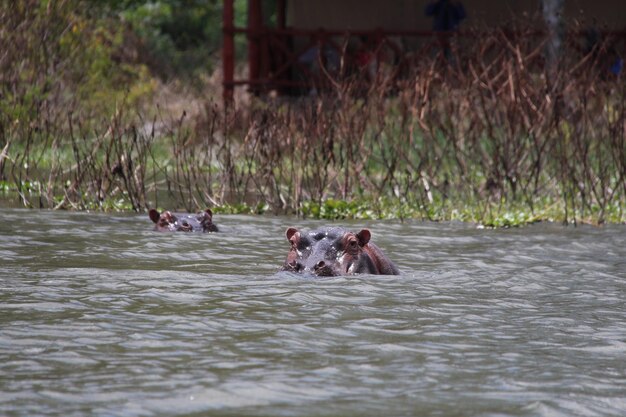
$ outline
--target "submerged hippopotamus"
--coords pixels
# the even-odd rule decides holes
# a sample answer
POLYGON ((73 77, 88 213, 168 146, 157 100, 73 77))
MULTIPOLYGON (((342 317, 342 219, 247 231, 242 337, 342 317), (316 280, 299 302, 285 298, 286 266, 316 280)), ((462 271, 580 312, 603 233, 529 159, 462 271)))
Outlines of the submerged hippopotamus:
POLYGON ((283 267, 285 271, 310 273, 319 276, 329 276, 348 275, 362 273, 367 274, 400 275, 399 270, 393 263, 377 246, 370 242, 371 234, 367 228, 355 233, 339 227, 324 228, 304 233, 292 227, 286 230, 286 238, 292 245, 283 267))
POLYGON ((211 222, 213 214, 209 208, 196 214, 186 214, 172 213, 169 211, 165 211, 161 213, 154 209, 149 210, 149 217, 155 224, 155 230, 160 231, 175 231, 192 232, 196 231, 201 232, 217 232, 218 230, 217 226, 211 222))

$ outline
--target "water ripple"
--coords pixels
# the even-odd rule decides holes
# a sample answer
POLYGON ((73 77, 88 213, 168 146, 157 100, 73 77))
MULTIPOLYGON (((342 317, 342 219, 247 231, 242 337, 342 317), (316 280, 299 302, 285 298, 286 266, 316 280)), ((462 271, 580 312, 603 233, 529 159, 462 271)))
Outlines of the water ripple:
POLYGON ((126 416, 191 415, 351 415, 618 416, 626 407, 626 309, 626 230, 625 226, 565 228, 549 224, 511 230, 480 230, 461 224, 355 222, 346 226, 371 228, 375 240, 396 262, 404 274, 396 277, 362 276, 315 279, 278 271, 288 248, 284 235, 287 224, 312 229, 322 223, 275 217, 215 216, 224 233, 184 235, 154 233, 147 216, 44 212, 2 210, 0 225, 0 376, 0 404, 0 415, 119 415, 126 416), (24 231, 18 235, 7 227, 19 220, 24 231))

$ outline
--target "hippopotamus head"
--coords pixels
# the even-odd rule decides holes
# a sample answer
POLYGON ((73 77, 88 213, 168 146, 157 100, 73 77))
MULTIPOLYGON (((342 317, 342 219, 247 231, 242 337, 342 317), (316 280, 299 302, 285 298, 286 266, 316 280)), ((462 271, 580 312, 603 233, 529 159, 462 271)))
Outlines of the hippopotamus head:
POLYGON ((355 233, 339 227, 324 228, 306 233, 292 227, 286 230, 286 238, 290 242, 291 247, 284 265, 283 270, 301 273, 307 273, 319 276, 328 276, 349 275, 361 273, 370 274, 385 274, 396 275, 400 273, 395 265, 387 258, 377 246, 370 242, 371 234, 367 228, 355 233))
POLYGON ((217 232, 218 230, 217 226, 212 223, 212 212, 209 208, 196 214, 185 214, 173 213, 169 211, 165 211, 161 213, 154 209, 149 210, 149 217, 155 224, 155 230, 160 231, 176 231, 191 232, 195 231, 204 232, 217 232))

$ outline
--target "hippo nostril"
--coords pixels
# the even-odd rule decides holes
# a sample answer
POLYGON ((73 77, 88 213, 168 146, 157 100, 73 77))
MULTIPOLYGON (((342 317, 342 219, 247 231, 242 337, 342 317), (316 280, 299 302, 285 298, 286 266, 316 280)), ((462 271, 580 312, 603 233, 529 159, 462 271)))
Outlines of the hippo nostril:
POLYGON ((325 263, 323 260, 321 261, 320 261, 315 265, 314 269, 316 270, 324 268, 326 264, 325 263))
POLYGON ((296 261, 292 261, 288 263, 288 268, 293 271, 296 272, 300 272, 304 270, 304 265, 301 263, 296 261))
POLYGON ((180 226, 178 228, 179 231, 186 231, 184 232, 192 231, 193 229, 191 225, 186 221, 182 221, 180 224, 180 226))

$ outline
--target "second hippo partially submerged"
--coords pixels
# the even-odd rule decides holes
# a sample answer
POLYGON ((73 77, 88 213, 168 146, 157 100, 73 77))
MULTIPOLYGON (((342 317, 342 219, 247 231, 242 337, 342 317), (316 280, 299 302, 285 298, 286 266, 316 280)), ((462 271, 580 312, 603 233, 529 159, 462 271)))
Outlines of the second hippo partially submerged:
POLYGON ((320 229, 306 233, 302 232, 295 228, 289 228, 286 232, 286 238, 292 245, 282 270, 301 273, 307 273, 319 276, 328 276, 349 275, 362 273, 367 274, 400 275, 399 270, 393 263, 377 246, 370 242, 371 234, 367 228, 355 233, 338 227, 320 229))
POLYGON ((155 209, 151 209, 149 212, 149 217, 155 224, 155 230, 160 231, 173 231, 192 232, 196 231, 201 232, 217 232, 218 228, 212 221, 213 213, 209 208, 196 214, 184 214, 174 213, 167 211, 160 213, 155 209))

